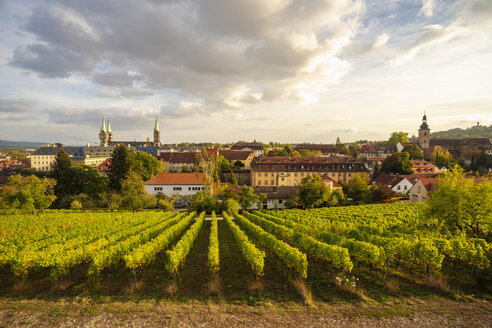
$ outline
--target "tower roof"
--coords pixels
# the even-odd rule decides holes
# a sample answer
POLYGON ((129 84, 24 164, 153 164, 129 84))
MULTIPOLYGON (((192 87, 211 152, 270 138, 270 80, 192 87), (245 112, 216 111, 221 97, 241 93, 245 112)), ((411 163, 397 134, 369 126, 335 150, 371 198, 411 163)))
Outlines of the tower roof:
POLYGON ((427 118, 425 112, 422 120, 422 123, 420 127, 420 129, 430 130, 428 129, 430 129, 428 125, 427 124, 427 118))
POLYGON ((107 127, 107 132, 113 132, 111 130, 110 121, 108 118, 107 127))
POLYGON ((105 121, 103 116, 102 121, 101 131, 106 132, 107 130, 106 131, 106 126, 105 121))
POLYGON ((159 129, 158 118, 156 117, 154 130, 157 131, 161 131, 159 129))

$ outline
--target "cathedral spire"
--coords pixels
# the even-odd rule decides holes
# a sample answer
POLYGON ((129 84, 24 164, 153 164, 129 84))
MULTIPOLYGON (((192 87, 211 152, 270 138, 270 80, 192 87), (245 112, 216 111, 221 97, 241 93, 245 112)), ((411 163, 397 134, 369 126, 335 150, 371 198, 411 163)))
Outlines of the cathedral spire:
POLYGON ((154 131, 159 131, 157 132, 161 131, 159 129, 158 119, 156 115, 155 124, 154 131))
POLYGON ((103 115, 102 122, 101 131, 106 132, 107 130, 106 131, 106 126, 104 117, 103 115))
POLYGON ((112 132, 111 129, 110 121, 108 118, 107 125, 107 130, 108 132, 112 132))

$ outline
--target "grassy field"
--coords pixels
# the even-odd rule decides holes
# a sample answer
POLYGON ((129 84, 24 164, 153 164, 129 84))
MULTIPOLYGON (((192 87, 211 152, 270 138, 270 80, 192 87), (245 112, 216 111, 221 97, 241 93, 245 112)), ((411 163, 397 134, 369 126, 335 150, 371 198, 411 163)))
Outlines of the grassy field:
POLYGON ((15 276, 5 268, 0 272, 0 327, 21 326, 89 326, 234 326, 297 326, 312 327, 348 326, 389 327, 397 325, 405 327, 421 326, 432 327, 488 327, 492 321, 492 297, 488 292, 469 281, 446 279, 440 276, 432 276, 430 280, 425 274, 405 270, 391 271, 387 286, 382 280, 384 272, 357 267, 352 272, 358 279, 356 287, 338 285, 328 264, 311 262, 307 280, 297 280, 283 267, 272 253, 266 252, 264 277, 256 278, 246 263, 224 221, 219 220, 220 272, 216 275, 209 274, 207 266, 207 250, 211 221, 205 222, 179 274, 175 278, 165 273, 165 258, 160 255, 152 265, 136 270, 135 274, 122 266, 103 271, 98 278, 88 279, 84 265, 75 267, 70 274, 52 282, 46 272, 37 272, 24 279, 15 276))

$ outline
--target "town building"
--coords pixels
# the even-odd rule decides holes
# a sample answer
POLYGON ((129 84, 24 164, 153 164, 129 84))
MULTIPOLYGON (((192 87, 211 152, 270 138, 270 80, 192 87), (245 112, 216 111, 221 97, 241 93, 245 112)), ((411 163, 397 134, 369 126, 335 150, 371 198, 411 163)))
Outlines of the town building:
POLYGON ((57 154, 63 149, 71 159, 77 151, 78 151, 80 147, 65 147, 60 144, 54 144, 50 146, 46 145, 36 150, 30 155, 31 163, 31 167, 37 171, 51 171, 51 166, 54 161, 57 154))
POLYGON ((345 154, 342 150, 338 149, 335 145, 327 144, 299 144, 295 146, 295 151, 300 151, 305 150, 315 152, 319 151, 320 152, 322 156, 326 157, 333 156, 344 156, 345 154))
POLYGON ((427 161, 423 160, 411 160, 412 164, 413 175, 414 174, 440 174, 441 170, 435 165, 427 161))
POLYGON ((380 174, 374 179, 372 183, 380 186, 384 186, 390 189, 399 194, 405 195, 409 193, 410 190, 416 182, 418 178, 408 176, 404 176, 388 174, 380 174))
POLYGON ((238 142, 232 145, 230 149, 230 150, 237 151, 253 151, 257 157, 263 156, 264 152, 264 148, 261 144, 256 142, 256 139, 255 141, 251 143, 245 142, 238 142))
POLYGON ((262 157, 254 160, 251 165, 252 187, 263 186, 295 186, 299 185, 304 177, 317 175, 329 177, 337 182, 347 182, 356 175, 368 172, 364 164, 356 159, 349 157, 343 157, 334 156, 330 157, 262 157))
POLYGON ((436 178, 432 178, 422 177, 417 180, 409 191, 409 200, 412 202, 422 202, 426 201, 429 197, 429 193, 435 190, 438 184, 439 180, 436 178))
POLYGON ((60 144, 54 144, 49 146, 45 145, 35 151, 30 155, 31 163, 31 167, 37 171, 51 171, 51 165, 54 161, 58 153, 62 150, 70 157, 72 162, 87 165, 92 167, 96 167, 110 157, 114 149, 114 146, 94 146, 70 147, 66 147, 60 144))
POLYGON ((153 141, 152 143, 148 137, 146 141, 113 141, 113 134, 109 119, 107 122, 107 126, 105 120, 103 116, 101 127, 99 134, 100 145, 101 147, 114 146, 121 144, 131 147, 161 147, 160 136, 160 130, 158 122, 158 118, 156 117, 154 126, 153 135, 153 141))
MULTIPOLYGON (((489 138, 472 138, 452 139, 430 138, 430 128, 428 124, 426 115, 424 114, 420 128, 418 131, 418 145, 422 148, 424 155, 429 156, 435 151, 438 146, 441 150, 449 152, 453 158, 460 158, 465 159, 465 163, 469 162, 472 156, 472 154, 482 152, 488 154, 492 154, 492 144, 489 138)), ((405 145, 400 144, 398 149, 402 149, 405 145)))
POLYGON ((204 173, 160 173, 147 181, 146 184, 145 189, 147 193, 154 195, 161 193, 169 197, 178 196, 191 196, 205 189, 204 182, 204 173))
POLYGON ((256 156, 255 152, 251 150, 249 151, 242 151, 224 150, 220 150, 219 153, 221 155, 228 160, 232 165, 236 166, 240 166, 244 168, 245 169, 250 169, 251 167, 251 163, 256 156), (240 162, 240 165, 235 164, 240 162))
MULTIPOLYGON (((266 209, 285 209, 287 200, 293 196, 296 192, 297 187, 291 186, 282 186, 278 187, 272 186, 258 186, 254 188, 254 192, 258 194, 263 193, 267 196, 262 205, 266 209)), ((256 204, 254 204, 254 207, 257 208, 256 204)))
POLYGON ((378 145, 366 144, 361 146, 360 150, 357 151, 357 158, 376 159, 383 159, 383 160, 390 156, 394 153, 397 152, 397 147, 393 145, 378 145))
POLYGON ((199 160, 200 152, 161 152, 157 157, 160 161, 165 163, 165 170, 169 172, 181 172, 186 171, 190 172, 194 171, 195 166, 198 164, 199 160))

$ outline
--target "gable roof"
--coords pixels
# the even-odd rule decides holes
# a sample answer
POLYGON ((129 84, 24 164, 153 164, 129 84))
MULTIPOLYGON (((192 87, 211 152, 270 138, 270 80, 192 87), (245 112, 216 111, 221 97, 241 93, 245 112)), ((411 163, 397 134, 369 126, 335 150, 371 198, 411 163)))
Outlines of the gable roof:
POLYGON ((251 143, 243 142, 238 142, 231 146, 231 150, 241 150, 249 148, 249 149, 258 151, 259 150, 263 151, 263 146, 260 144, 255 142, 251 143))
POLYGON ((253 151, 243 151, 225 150, 221 150, 219 154, 223 156, 227 159, 231 161, 242 160, 246 160, 251 154, 255 154, 254 153, 253 151))
POLYGON ((254 188, 255 193, 266 193, 267 195, 267 199, 288 199, 293 195, 296 193, 296 187, 294 186, 258 186, 254 188))
POLYGON ((324 180, 328 180, 332 182, 332 187, 337 188, 341 188, 342 186, 342 185, 333 179, 326 175, 323 175, 320 177, 324 180))
POLYGON ((160 173, 155 176, 147 181, 146 182, 147 185, 203 185, 204 175, 203 173, 160 173))
POLYGON ((198 158, 201 154, 197 152, 161 152, 159 156, 157 158, 162 161, 164 161, 168 163, 183 163, 194 164, 198 162, 198 158))

